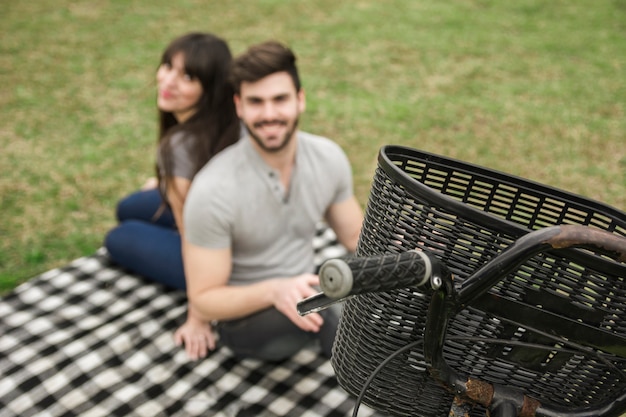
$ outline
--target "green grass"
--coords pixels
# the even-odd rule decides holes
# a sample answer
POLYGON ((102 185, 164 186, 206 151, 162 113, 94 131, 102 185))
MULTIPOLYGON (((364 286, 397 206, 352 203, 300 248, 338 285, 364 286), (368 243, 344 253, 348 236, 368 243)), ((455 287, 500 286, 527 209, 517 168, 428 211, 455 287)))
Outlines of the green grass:
POLYGON ((478 0, 438 1, 376 0, 339 2, 335 0, 265 0, 256 2, 132 0, 40 0, 33 2, 8 1, 0 3, 0 105, 3 115, 0 125, 0 208, 4 219, 0 224, 0 292, 41 272, 94 252, 101 244, 105 232, 115 224, 113 214, 116 200, 139 186, 152 172, 156 136, 154 73, 162 48, 174 37, 191 30, 211 31, 228 39, 235 54, 250 44, 273 37, 290 44, 297 53, 309 104, 302 122, 303 129, 333 138, 346 149, 353 164, 357 196, 365 206, 379 148, 386 144, 401 144, 483 165, 581 194, 625 210, 626 201, 626 0, 524 1, 509 2, 478 0))

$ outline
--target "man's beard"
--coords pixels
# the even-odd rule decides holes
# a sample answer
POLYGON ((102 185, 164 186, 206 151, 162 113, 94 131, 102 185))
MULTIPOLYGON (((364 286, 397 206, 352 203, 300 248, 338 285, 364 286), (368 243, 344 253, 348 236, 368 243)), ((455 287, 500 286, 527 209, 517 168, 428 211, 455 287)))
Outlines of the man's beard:
MULTIPOLYGON (((282 139, 282 142, 276 147, 270 147, 266 146, 262 139, 257 135, 253 131, 248 124, 244 123, 245 126, 249 134, 261 149, 269 153, 277 153, 284 149, 290 142, 296 130, 299 123, 299 118, 296 118, 292 128, 286 132, 282 139)), ((266 122, 261 122, 255 125, 260 127, 265 123, 273 123, 277 121, 264 121, 266 122)))

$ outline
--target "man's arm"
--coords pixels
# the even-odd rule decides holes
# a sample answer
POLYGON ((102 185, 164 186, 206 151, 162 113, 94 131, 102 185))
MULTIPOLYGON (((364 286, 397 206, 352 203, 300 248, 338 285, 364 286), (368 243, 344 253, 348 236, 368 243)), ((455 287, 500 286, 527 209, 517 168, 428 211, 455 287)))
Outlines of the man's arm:
POLYGON ((326 221, 334 231, 340 243, 344 246, 351 252, 355 252, 360 234, 364 218, 362 210, 356 198, 353 196, 343 201, 332 205, 326 211, 326 221))
POLYGON ((232 256, 230 249, 209 249, 184 241, 183 246, 183 257, 188 286, 187 291, 189 302, 196 312, 206 321, 215 320, 229 320, 244 317, 270 307, 274 306, 299 327, 306 331, 318 332, 323 320, 319 314, 312 314, 302 317, 297 313, 296 306, 299 301, 318 292, 311 286, 320 284, 317 276, 310 274, 289 278, 276 278, 248 285, 234 286, 228 285, 231 269, 232 256))

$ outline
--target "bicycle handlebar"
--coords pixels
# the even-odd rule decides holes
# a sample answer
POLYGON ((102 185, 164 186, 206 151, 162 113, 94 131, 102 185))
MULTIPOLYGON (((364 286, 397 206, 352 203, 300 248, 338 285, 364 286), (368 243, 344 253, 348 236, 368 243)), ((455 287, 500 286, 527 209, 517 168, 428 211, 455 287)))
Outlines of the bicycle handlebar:
POLYGON ((359 294, 392 290, 405 287, 415 287, 423 290, 437 288, 440 283, 437 276, 433 276, 433 258, 425 252, 417 250, 413 250, 397 254, 386 254, 374 256, 343 259, 330 259, 321 266, 319 273, 320 285, 323 292, 307 298, 297 304, 298 314, 304 315, 322 310, 351 296, 359 294))
POLYGON ((329 298, 338 299, 353 295, 365 293, 386 291, 404 287, 415 287, 420 288, 429 284, 432 270, 432 263, 430 257, 424 252, 413 250, 397 254, 386 254, 362 258, 353 258, 345 260, 339 259, 332 259, 324 263, 319 272, 320 284, 323 291, 329 298))
MULTIPOLYGON (((412 286, 417 290, 427 291, 431 289, 438 289, 441 284, 440 277, 433 270, 440 272, 444 266, 432 255, 418 249, 396 254, 387 254, 345 259, 332 259, 324 263, 319 271, 320 285, 323 292, 299 302, 297 306, 298 312, 302 315, 321 310, 350 296, 367 293, 388 291, 412 286)), ((548 248, 557 249, 582 247, 599 249, 611 253, 618 262, 626 262, 626 238, 608 232, 590 227, 577 225, 560 225, 534 231, 521 238, 495 259, 483 266, 464 282, 459 291, 462 303, 467 302, 488 289, 499 279, 521 262, 536 253, 548 248)))

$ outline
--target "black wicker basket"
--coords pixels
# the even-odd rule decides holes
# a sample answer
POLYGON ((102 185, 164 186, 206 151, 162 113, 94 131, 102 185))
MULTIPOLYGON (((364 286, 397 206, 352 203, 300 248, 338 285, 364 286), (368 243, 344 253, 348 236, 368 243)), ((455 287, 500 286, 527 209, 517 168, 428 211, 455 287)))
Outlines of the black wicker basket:
MULTIPOLYGON (((417 150, 396 146, 385 146, 380 152, 357 254, 361 257, 403 252, 415 248, 423 248, 438 257, 455 275, 455 287, 521 237, 534 230, 561 224, 587 225, 626 237, 626 215, 616 209, 575 195, 519 178, 417 150)), ((449 324, 444 349, 444 359, 458 373, 495 384, 520 388, 537 400, 552 402, 564 407, 590 407, 610 401, 626 391, 626 345, 613 347, 606 360, 556 345, 553 339, 482 307, 473 305, 462 308, 449 324), (515 340, 544 346, 541 350, 524 349, 501 340, 515 340)), ((415 346, 391 360, 370 383, 364 396, 365 403, 383 412, 398 416, 447 416, 455 396, 429 375, 419 341, 423 339, 429 298, 412 288, 355 296, 346 301, 334 347, 332 363, 340 383, 350 394, 358 395, 378 365, 399 349, 417 341, 415 346)), ((568 249, 535 255, 489 290, 508 299, 578 321, 590 328, 626 340, 626 277, 624 265, 586 249, 568 249)), ((478 406, 471 414, 485 416, 485 410, 478 406)))

